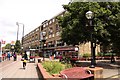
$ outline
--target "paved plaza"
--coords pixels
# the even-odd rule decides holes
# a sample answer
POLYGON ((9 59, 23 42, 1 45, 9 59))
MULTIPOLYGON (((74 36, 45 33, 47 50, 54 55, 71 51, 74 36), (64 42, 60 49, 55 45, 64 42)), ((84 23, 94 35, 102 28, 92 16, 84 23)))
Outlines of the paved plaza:
MULTIPOLYGON (((17 78, 22 79, 22 78, 32 80, 30 79, 37 80, 41 80, 42 78, 42 77, 37 68, 38 59, 37 61, 37 58, 35 63, 27 63, 26 69, 23 69, 22 66, 21 56, 18 56, 18 57, 17 61, 13 61, 13 59, 9 60, 11 61, 7 60, 5 61, 0 63, 0 79, 4 80, 8 79, 6 80, 10 80, 7 78, 15 78, 13 79, 17 78)), ((97 65, 95 66, 103 67, 103 78, 105 78, 105 80, 110 80, 112 78, 117 78, 119 80, 120 78, 120 66, 116 64, 110 64, 109 61, 97 61, 97 65)), ((80 61, 80 66, 88 66, 90 65, 90 61, 80 61)), ((45 60, 49 60, 47 57, 45 60)))
POLYGON ((17 61, 13 61, 12 58, 10 61, 8 60, 5 61, 0 63, 0 79, 4 80, 5 77, 6 79, 5 80, 7 79, 8 80, 11 78, 15 78, 13 79, 17 78, 22 79, 23 78, 27 79, 28 78, 29 79, 38 80, 42 77, 39 75, 39 73, 37 69, 37 63, 27 63, 26 69, 23 69, 22 64, 21 58, 22 57, 18 56, 18 60, 17 61))

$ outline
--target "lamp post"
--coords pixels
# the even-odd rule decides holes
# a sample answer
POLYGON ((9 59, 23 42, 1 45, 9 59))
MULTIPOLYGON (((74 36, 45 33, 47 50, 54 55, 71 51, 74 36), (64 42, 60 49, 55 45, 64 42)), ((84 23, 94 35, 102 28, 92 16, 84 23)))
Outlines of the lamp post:
MULTIPOLYGON (((23 44, 24 36, 24 24, 22 23, 16 22, 17 27, 18 25, 17 35, 17 39, 18 41, 19 30, 19 26, 20 24, 23 25, 22 38, 22 48, 23 48, 23 44)), ((22 50, 23 50, 23 49, 22 49, 22 50)))
POLYGON ((17 40, 18 40, 19 28, 19 24, 22 24, 23 26, 22 38, 23 36, 24 38, 24 25, 25 24, 16 22, 17 27, 18 25, 17 36, 17 40))
POLYGON ((88 27, 89 26, 91 30, 91 63, 90 68, 95 68, 95 51, 96 45, 93 39, 93 33, 94 29, 93 31, 94 27, 92 25, 92 20, 94 16, 94 13, 92 11, 88 11, 87 13, 86 11, 86 18, 87 18, 89 22, 88 25, 89 23, 88 27))
POLYGON ((17 41, 18 39, 19 29, 19 25, 17 21, 16 24, 18 26, 17 31, 17 41))
POLYGON ((43 48, 43 61, 45 61, 44 56, 45 48, 44 50, 44 45, 46 41, 45 36, 46 36, 46 32, 42 32, 42 36, 43 48))

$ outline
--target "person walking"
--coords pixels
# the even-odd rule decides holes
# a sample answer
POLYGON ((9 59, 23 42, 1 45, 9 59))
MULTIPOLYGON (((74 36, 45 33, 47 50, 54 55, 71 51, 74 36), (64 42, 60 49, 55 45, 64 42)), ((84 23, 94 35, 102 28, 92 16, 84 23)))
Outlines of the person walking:
POLYGON ((28 58, 27 57, 26 51, 25 53, 22 58, 23 58, 23 69, 25 69, 27 62, 28 58))
POLYGON ((10 53, 10 52, 7 53, 8 60, 10 60, 10 56, 11 58, 10 53))
POLYGON ((16 61, 17 57, 16 53, 15 52, 13 53, 14 61, 16 61))

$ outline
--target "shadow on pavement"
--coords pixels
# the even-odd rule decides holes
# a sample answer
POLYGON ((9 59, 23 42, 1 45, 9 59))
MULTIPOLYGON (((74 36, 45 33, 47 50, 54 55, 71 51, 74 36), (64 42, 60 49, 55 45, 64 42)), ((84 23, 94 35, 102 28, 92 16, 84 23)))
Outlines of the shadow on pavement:
MULTIPOLYGON (((110 63, 110 61, 97 61, 95 65, 97 67, 101 67, 105 69, 120 69, 120 61, 116 61, 115 63, 110 63)), ((88 67, 92 64, 91 63, 90 61, 79 61, 81 62, 77 62, 76 65, 80 67, 88 67)))

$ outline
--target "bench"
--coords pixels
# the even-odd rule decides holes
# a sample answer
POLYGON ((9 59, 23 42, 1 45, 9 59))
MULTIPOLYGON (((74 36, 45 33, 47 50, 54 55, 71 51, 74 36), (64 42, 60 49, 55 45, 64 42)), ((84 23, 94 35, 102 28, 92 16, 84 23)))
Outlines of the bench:
POLYGON ((82 67, 74 67, 72 68, 66 69, 60 72, 61 77, 67 79, 67 78, 70 79, 78 79, 80 80, 83 79, 81 80, 85 79, 94 80, 94 75, 90 73, 92 72, 82 67))

